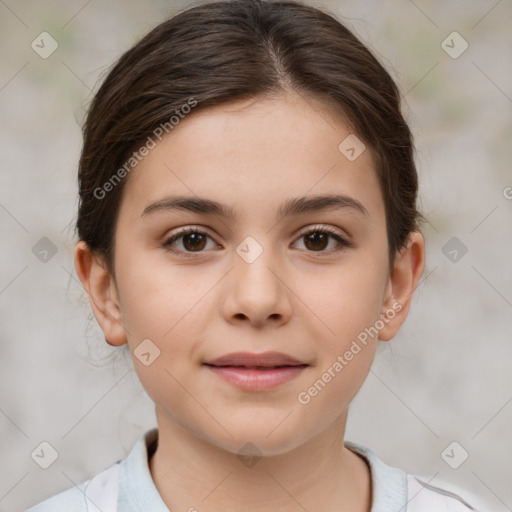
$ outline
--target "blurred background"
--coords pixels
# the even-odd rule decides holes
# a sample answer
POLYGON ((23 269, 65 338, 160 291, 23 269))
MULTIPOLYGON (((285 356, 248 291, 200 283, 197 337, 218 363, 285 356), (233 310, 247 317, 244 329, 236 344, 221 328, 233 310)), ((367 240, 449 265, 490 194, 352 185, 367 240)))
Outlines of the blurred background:
MULTIPOLYGON (((329 9, 371 48, 395 77, 404 95, 404 110, 415 135, 421 186, 420 209, 426 215, 427 266, 407 322, 394 340, 381 346, 370 375, 352 405, 346 439, 371 447, 386 463, 423 475, 433 485, 442 480, 467 489, 468 500, 484 511, 512 511, 512 168, 512 4, 510 0, 451 1, 395 0, 323 0, 312 4, 329 9)), ((141 433, 155 425, 153 408, 131 368, 126 352, 113 350, 104 341, 75 273, 72 255, 77 204, 76 176, 84 114, 98 82, 117 58, 156 24, 192 4, 184 1, 47 1, 0 0, 0 149, 0 224, 2 244, 0 254, 0 511, 18 511, 92 476, 110 463, 125 456, 141 433), (42 468, 35 455, 47 447, 48 442, 59 457, 49 468, 42 468)))

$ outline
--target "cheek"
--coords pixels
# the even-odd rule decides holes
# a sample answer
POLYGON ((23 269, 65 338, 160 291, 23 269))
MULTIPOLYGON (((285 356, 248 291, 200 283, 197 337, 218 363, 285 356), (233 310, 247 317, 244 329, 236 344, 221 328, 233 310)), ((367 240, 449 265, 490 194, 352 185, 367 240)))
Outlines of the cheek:
POLYGON ((155 404, 163 409, 178 423, 190 428, 186 419, 201 417, 205 413, 190 396, 191 388, 189 380, 198 356, 202 334, 205 330, 205 323, 212 311, 205 313, 205 308, 211 308, 211 299, 207 291, 212 287, 210 277, 193 270, 181 268, 177 266, 150 264, 143 265, 136 261, 128 262, 119 269, 124 271, 121 282, 125 283, 124 289, 119 291, 123 299, 123 322, 128 332, 128 340, 135 370, 143 387, 155 404), (150 356, 140 357, 142 353, 149 353, 150 356), (144 351, 138 347, 145 347, 144 351))
POLYGON ((215 305, 212 287, 218 280, 218 276, 212 271, 200 271, 199 268, 171 265, 166 262, 143 263, 149 258, 141 258, 123 262, 119 268, 120 280, 125 286, 120 292, 123 299, 123 323, 127 332, 128 343, 134 362, 135 368, 143 386, 155 402, 171 400, 180 409, 187 397, 178 383, 185 383, 191 370, 200 358, 201 343, 213 314, 215 305), (144 342, 156 356, 151 365, 145 366, 143 358, 138 358, 144 342))
POLYGON ((310 337, 316 341, 318 360, 318 364, 307 387, 302 388, 303 395, 297 397, 299 405, 307 407, 311 415, 328 413, 333 417, 346 407, 357 392, 367 376, 373 361, 378 341, 375 325, 381 312, 383 292, 387 278, 385 259, 377 257, 375 251, 360 252, 353 258, 347 258, 344 263, 331 271, 307 279, 297 280, 302 286, 298 294, 309 299, 306 302, 313 313, 310 323, 310 337))
POLYGON ((195 309, 200 306, 201 298, 205 297, 211 285, 212 279, 198 268, 173 265, 161 258, 151 260, 146 253, 145 257, 127 259, 119 265, 119 282, 123 282, 123 289, 119 291, 123 299, 123 322, 128 331, 128 339, 135 343, 141 337, 159 340, 159 344, 165 345, 171 342, 176 332, 180 330, 182 324, 188 322, 190 316, 195 316, 195 309))
POLYGON ((327 267, 309 275, 303 272, 295 278, 297 295, 302 299, 316 321, 310 323, 315 329, 319 340, 324 340, 330 353, 334 350, 340 350, 366 328, 374 324, 378 318, 381 311, 383 294, 387 280, 386 263, 382 258, 377 258, 369 250, 366 254, 361 251, 356 255, 349 257, 338 266, 327 267))
POLYGON ((333 421, 340 413, 347 408, 368 375, 375 356, 378 340, 376 331, 372 329, 379 317, 382 304, 382 290, 384 285, 380 266, 361 265, 344 270, 340 268, 336 275, 326 276, 322 288, 308 294, 309 299, 308 304, 317 316, 309 322, 311 339, 315 339, 318 357, 317 366, 306 384, 300 390, 296 398, 299 407, 306 411, 309 418, 323 418, 324 424, 333 421))

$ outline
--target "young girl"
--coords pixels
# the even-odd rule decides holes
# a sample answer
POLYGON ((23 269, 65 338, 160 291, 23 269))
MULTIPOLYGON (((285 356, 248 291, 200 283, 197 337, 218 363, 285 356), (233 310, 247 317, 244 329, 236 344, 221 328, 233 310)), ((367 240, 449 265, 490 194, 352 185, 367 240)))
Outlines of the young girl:
POLYGON ((128 345, 141 384, 155 404, 158 427, 140 438, 128 456, 87 481, 34 506, 29 512, 279 511, 366 512, 462 511, 473 510, 460 496, 383 463, 370 449, 343 440, 349 405, 369 372, 379 340, 391 340, 405 320, 424 266, 424 240, 418 228, 417 181, 411 134, 400 110, 400 95, 394 82, 365 46, 344 26, 322 10, 291 1, 239 0, 198 5, 159 25, 120 59, 97 92, 87 117, 79 173, 80 198, 75 266, 109 345, 128 345))

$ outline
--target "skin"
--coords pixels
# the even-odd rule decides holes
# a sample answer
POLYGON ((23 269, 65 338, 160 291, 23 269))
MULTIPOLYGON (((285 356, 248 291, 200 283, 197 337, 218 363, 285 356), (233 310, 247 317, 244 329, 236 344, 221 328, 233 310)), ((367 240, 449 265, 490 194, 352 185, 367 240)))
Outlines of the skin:
POLYGON ((172 510, 228 511, 309 510, 367 512, 371 506, 371 478, 365 461, 343 445, 348 406, 369 373, 378 341, 392 339, 404 321, 424 266, 424 240, 420 232, 411 233, 404 249, 397 254, 393 270, 389 273, 384 203, 369 148, 351 162, 337 148, 351 132, 349 126, 318 102, 291 95, 226 104, 190 114, 133 170, 126 184, 115 233, 115 279, 107 271, 100 255, 92 254, 82 240, 75 247, 75 266, 108 343, 118 346, 128 343, 136 372, 155 405, 160 444, 150 463, 151 475, 164 502, 172 510), (220 379, 201 363, 234 351, 263 352, 270 350, 286 353, 310 365, 297 378, 269 391, 245 392, 220 379), (402 308, 306 406, 297 400, 349 347, 358 334, 399 303, 402 308), (288 198, 339 193, 363 204, 366 215, 353 208, 307 212, 275 220, 278 207, 288 198), (171 194, 205 197, 235 209, 234 219, 182 210, 161 210, 142 216, 146 206, 171 194), (198 252, 187 237, 177 239, 172 246, 181 254, 170 253, 163 244, 182 227, 193 226, 210 236, 198 252), (352 244, 344 248, 331 236, 321 249, 306 240, 303 234, 329 227, 352 244), (132 353, 148 337, 160 349, 160 356, 147 367, 132 353), (254 238, 264 251, 249 264, 235 250, 248 235, 254 238), (263 457, 250 468, 242 463, 236 453, 250 441, 263 457))

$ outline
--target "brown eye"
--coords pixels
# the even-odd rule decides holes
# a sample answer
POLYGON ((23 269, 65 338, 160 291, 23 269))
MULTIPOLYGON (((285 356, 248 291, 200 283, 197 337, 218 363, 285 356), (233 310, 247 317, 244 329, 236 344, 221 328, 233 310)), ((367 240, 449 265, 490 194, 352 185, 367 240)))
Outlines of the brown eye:
POLYGON ((343 238, 336 232, 327 228, 323 227, 321 228, 317 228, 311 229, 307 232, 303 233, 299 238, 298 241, 303 241, 303 244, 306 251, 319 253, 322 254, 330 254, 347 248, 351 246, 351 244, 343 238), (334 246, 330 243, 334 241, 334 246))
POLYGON ((206 233, 195 228, 186 228, 172 236, 163 243, 163 247, 168 251, 172 253, 184 256, 193 256, 193 253, 199 253, 207 252, 207 249, 212 248, 212 245, 208 246, 208 242, 212 243, 214 248, 216 245, 211 237, 206 233))
POLYGON ((330 235, 323 232, 316 231, 311 233, 304 236, 305 242, 305 246, 309 249, 315 251, 320 251, 324 250, 328 246, 330 235))
POLYGON ((200 251, 205 247, 206 243, 206 238, 203 234, 199 233, 192 233, 183 235, 183 245, 187 251, 200 251))

